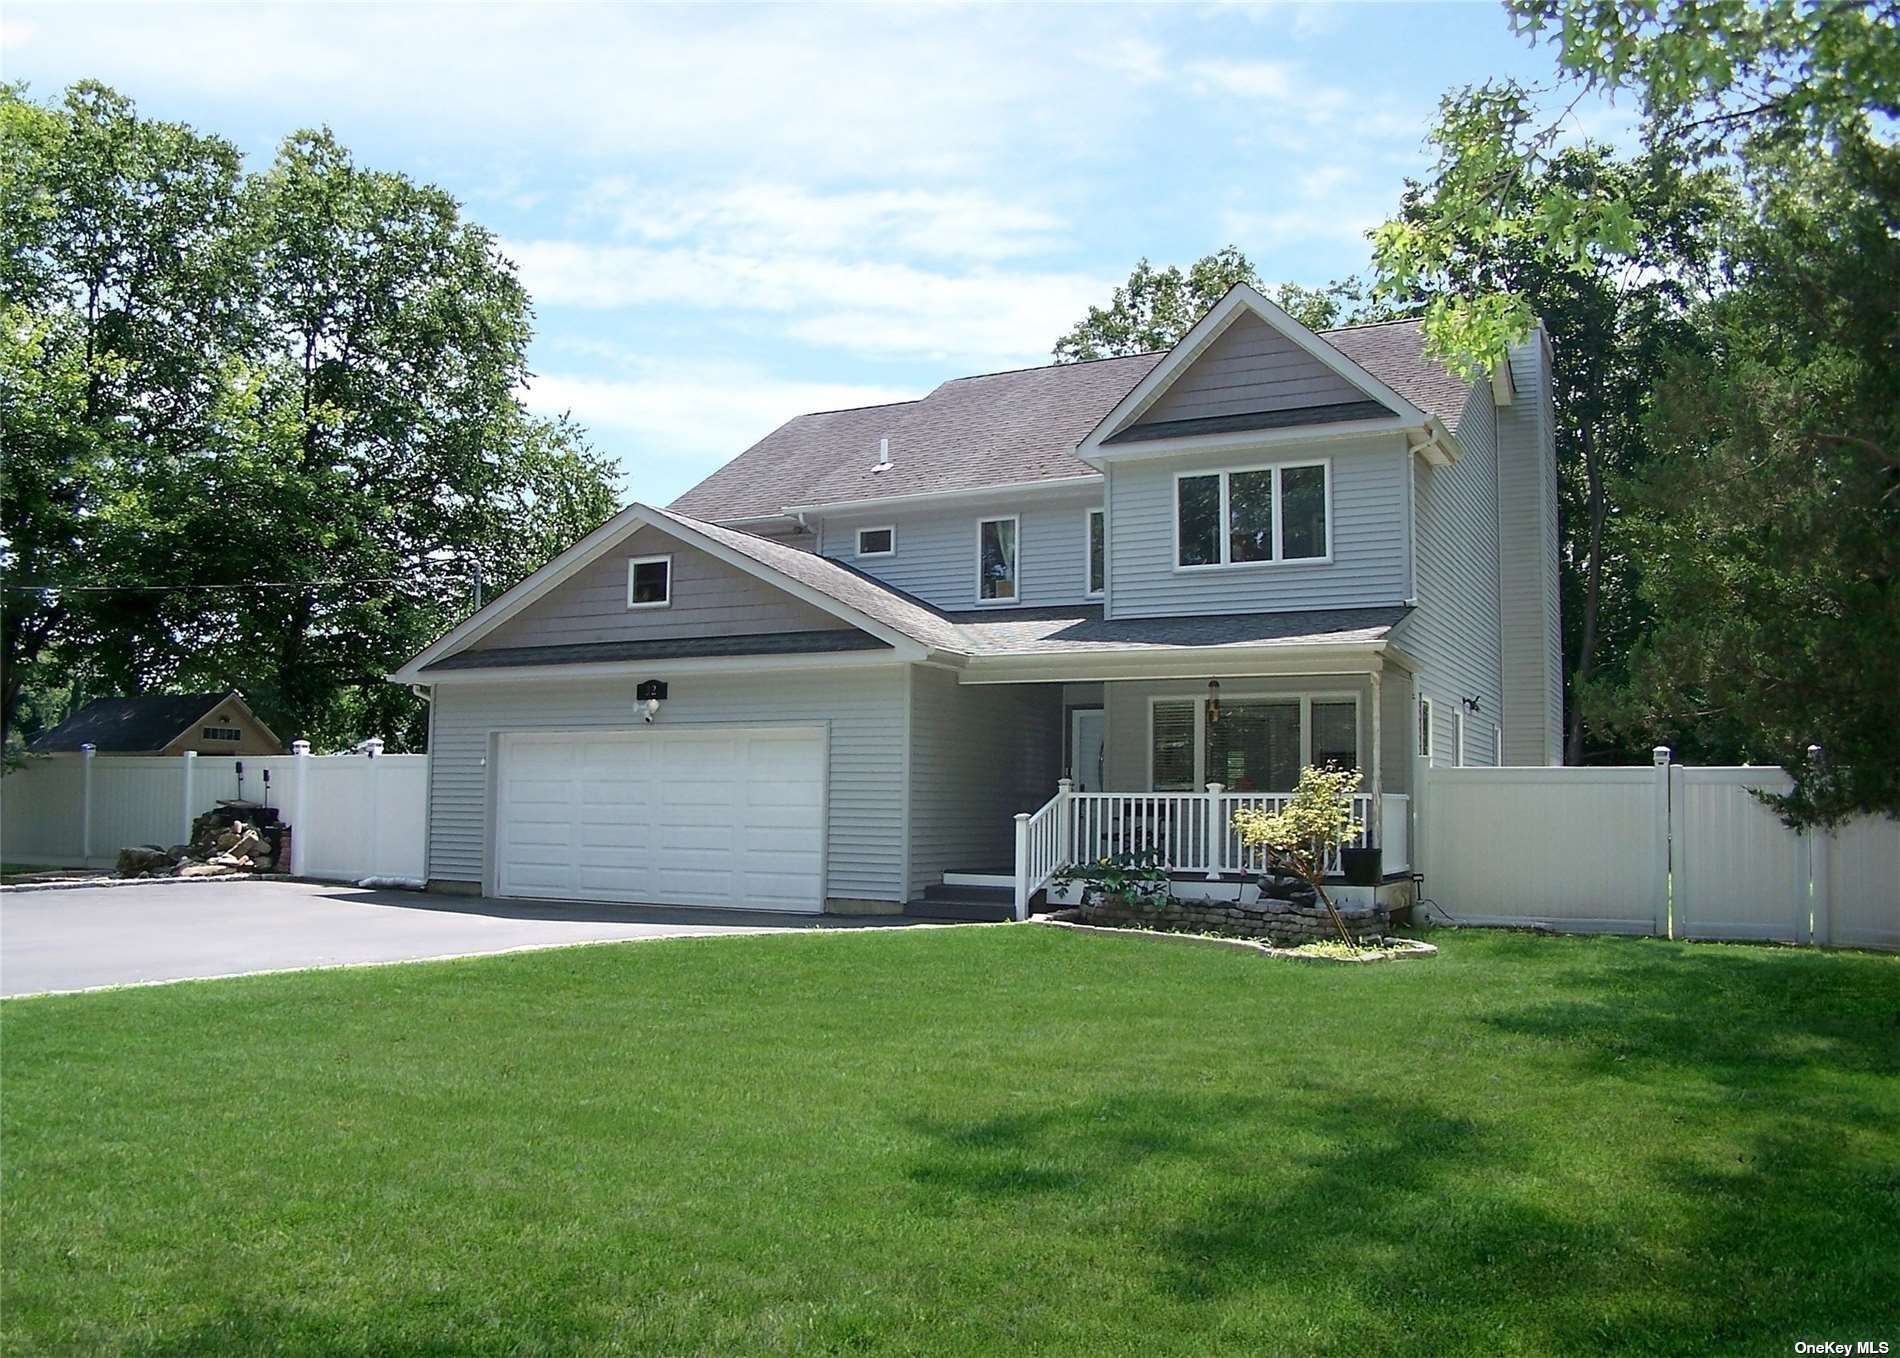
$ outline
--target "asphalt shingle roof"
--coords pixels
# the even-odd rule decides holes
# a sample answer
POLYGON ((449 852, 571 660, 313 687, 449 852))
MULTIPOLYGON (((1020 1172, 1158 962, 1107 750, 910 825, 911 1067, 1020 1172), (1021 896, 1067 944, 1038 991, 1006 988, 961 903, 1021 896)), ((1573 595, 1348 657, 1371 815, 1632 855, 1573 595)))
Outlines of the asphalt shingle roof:
MULTIPOLYGON (((810 506, 1096 474, 1072 450, 1166 355, 1148 354, 1003 372, 946 381, 920 400, 796 416, 671 503, 672 508, 700 519, 727 521, 774 515, 788 506, 810 506), (881 438, 890 438, 892 467, 872 472, 881 438)), ((1471 385, 1425 356, 1421 323, 1402 321, 1320 332, 1320 337, 1455 432, 1471 385)))
POLYGON ((161 750, 231 695, 228 691, 192 694, 162 694, 98 699, 88 704, 65 721, 31 741, 26 748, 33 753, 77 753, 83 744, 91 743, 99 753, 140 753, 161 750))
POLYGON ((423 666, 424 672, 661 659, 826 653, 889 648, 887 643, 854 628, 842 627, 838 630, 656 639, 464 650, 423 666))

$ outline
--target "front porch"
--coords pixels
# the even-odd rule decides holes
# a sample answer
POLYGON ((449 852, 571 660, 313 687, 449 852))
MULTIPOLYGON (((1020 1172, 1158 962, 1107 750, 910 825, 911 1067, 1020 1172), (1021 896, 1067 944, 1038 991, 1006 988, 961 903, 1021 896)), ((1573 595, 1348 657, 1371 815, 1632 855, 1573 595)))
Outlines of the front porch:
POLYGON ((1372 898, 1381 883, 1409 882, 1414 681, 1409 670, 1382 660, 1336 668, 1289 656, 1280 672, 1203 671, 1199 677, 1086 678, 1062 683, 958 685, 969 719, 956 737, 960 748, 989 750, 986 781, 994 793, 984 822, 1010 832, 1001 842, 971 838, 960 855, 941 857, 918 886, 924 901, 1025 917, 1032 900, 1061 868, 1124 853, 1155 849, 1185 898, 1211 893, 1225 900, 1251 888, 1265 864, 1232 827, 1239 810, 1272 811, 1284 805, 1304 766, 1323 765, 1360 769, 1363 781, 1354 801, 1355 819, 1364 827, 1350 847, 1380 849, 1379 883, 1347 886, 1336 861, 1327 865, 1343 899, 1372 898), (1015 813, 999 826, 996 809, 1015 813))

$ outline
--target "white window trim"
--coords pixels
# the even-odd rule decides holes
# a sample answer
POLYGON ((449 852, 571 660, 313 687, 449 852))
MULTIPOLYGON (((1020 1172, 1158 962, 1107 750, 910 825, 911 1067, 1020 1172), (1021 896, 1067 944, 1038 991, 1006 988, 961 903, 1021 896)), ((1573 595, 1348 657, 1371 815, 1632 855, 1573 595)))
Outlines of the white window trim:
POLYGON ((896 547, 896 530, 894 525, 873 525, 856 529, 854 537, 854 558, 861 559, 887 558, 895 555, 896 547), (890 534, 890 547, 882 551, 865 551, 862 546, 865 533, 885 532, 890 534))
POLYGON ((974 601, 977 608, 996 608, 1020 606, 1023 594, 1023 547, 1019 515, 984 516, 976 521, 974 545, 974 601), (1013 595, 1008 598, 990 598, 983 595, 983 566, 982 543, 983 529, 987 524, 1007 522, 1013 526, 1013 539, 1015 550, 1015 577, 1013 581, 1013 595))
POLYGON ((1085 510, 1083 543, 1084 551, 1083 573, 1084 599, 1100 599, 1104 597, 1108 565, 1106 516, 1105 507, 1092 507, 1085 510), (1097 517, 1103 521, 1103 558, 1104 576, 1102 589, 1093 588, 1093 544, 1094 524, 1097 517))
MULTIPOLYGON (((1368 737, 1364 729, 1362 695, 1352 691, 1314 691, 1295 694, 1248 690, 1221 693, 1221 703, 1252 701, 1298 703, 1300 711, 1300 767, 1304 770, 1312 761, 1312 707, 1314 703, 1353 702, 1356 745, 1368 737)), ((1204 792, 1206 785, 1206 695, 1150 694, 1148 701, 1146 768, 1145 784, 1149 792, 1161 792, 1155 787, 1154 766, 1155 740, 1155 706, 1161 703, 1190 702, 1194 704, 1194 792, 1204 792)), ((1291 793, 1294 789, 1265 789, 1270 794, 1291 793)), ((1370 775, 1363 762, 1366 752, 1361 749, 1361 772, 1370 775)))
POLYGON ((1465 713, 1461 704, 1459 710, 1455 714, 1455 760, 1454 767, 1466 767, 1466 755, 1465 746, 1466 724, 1465 713))
POLYGON ((1429 696, 1421 695, 1418 700, 1418 725, 1415 731, 1414 742, 1417 755, 1425 760, 1428 765, 1435 765, 1435 712, 1433 700, 1429 696))
POLYGON ((1494 767, 1503 767, 1503 732, 1500 724, 1493 722, 1494 767))
POLYGON ((1187 573, 1330 565, 1333 561, 1333 548, 1336 536, 1333 509, 1332 458, 1307 458, 1292 461, 1175 472, 1171 515, 1171 563, 1174 573, 1187 573), (1315 466, 1322 468, 1327 548, 1325 555, 1286 559, 1282 554, 1282 518, 1283 498, 1281 480, 1283 471, 1315 466), (1261 561, 1235 562, 1230 559, 1231 544, 1229 478, 1233 475, 1264 471, 1273 472, 1272 494, 1273 504, 1272 535, 1273 558, 1261 561), (1197 565, 1181 565, 1180 510, 1180 481, 1211 476, 1219 477, 1219 519, 1217 543, 1221 560, 1197 565))
POLYGON ((626 607, 630 610, 642 610, 669 607, 671 602, 672 554, 628 558, 627 572, 626 607), (656 601, 634 602, 635 571, 638 566, 662 563, 666 566, 666 593, 663 599, 656 601))

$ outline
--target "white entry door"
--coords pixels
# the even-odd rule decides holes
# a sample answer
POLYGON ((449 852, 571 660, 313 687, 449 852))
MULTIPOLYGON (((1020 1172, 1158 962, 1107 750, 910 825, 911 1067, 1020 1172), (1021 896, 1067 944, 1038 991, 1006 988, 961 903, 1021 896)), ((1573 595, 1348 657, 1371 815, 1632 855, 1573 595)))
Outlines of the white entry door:
POLYGON ((823 906, 825 734, 821 727, 681 727, 581 734, 507 734, 500 743, 495 855, 496 889, 501 896, 818 912, 823 906))

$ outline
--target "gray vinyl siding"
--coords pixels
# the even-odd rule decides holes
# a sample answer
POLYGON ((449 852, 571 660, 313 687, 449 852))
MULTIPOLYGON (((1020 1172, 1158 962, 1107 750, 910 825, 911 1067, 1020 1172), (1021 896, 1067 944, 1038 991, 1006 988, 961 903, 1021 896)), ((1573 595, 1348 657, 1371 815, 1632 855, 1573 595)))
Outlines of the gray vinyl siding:
MULTIPOLYGON (((829 733, 826 895, 830 898, 902 901, 907 689, 905 666, 894 664, 872 668, 766 672, 669 678, 670 695, 657 721, 666 726, 697 724, 824 723, 829 733)), ((489 831, 490 761, 498 732, 635 730, 631 678, 441 684, 435 690, 430 768, 429 877, 460 882, 483 882, 489 831)))
POLYGON ((789 595, 652 527, 642 526, 587 567, 478 640, 470 649, 588 643, 618 640, 747 635, 793 631, 837 630, 848 626, 836 616, 789 595), (663 609, 627 608, 627 562, 630 558, 671 554, 671 604, 663 609))
MULTIPOLYGON (((1106 685, 1104 703, 1107 737, 1105 791, 1136 792, 1151 790, 1151 747, 1150 709, 1152 698, 1206 698, 1206 680, 1112 681, 1106 685)), ((1260 696, 1295 698, 1307 693, 1326 699, 1357 697, 1359 723, 1358 744, 1369 782, 1371 774, 1369 754, 1372 748, 1371 686, 1369 677, 1362 673, 1314 677, 1223 678, 1220 682, 1223 702, 1260 696)), ((1381 765, 1381 774, 1390 790, 1402 790, 1392 782, 1392 770, 1381 765)), ((1288 791, 1292 789, 1256 789, 1260 791, 1288 791)))
POLYGON ((1098 488, 1093 494, 1053 497, 1044 492, 1029 502, 1001 499, 980 508, 857 514, 824 519, 819 550, 823 553, 938 607, 960 611, 976 607, 977 524, 987 518, 1019 516, 1018 586, 1023 607, 1083 603, 1086 589, 1086 510, 1102 504, 1098 488), (855 555, 858 528, 894 526, 896 550, 892 556, 861 558, 855 555))
POLYGON ((1270 411, 1369 400, 1368 395, 1327 367, 1249 310, 1228 326, 1138 419, 1137 424, 1270 411))
POLYGON ((1456 764, 1455 719, 1464 698, 1477 698, 1481 710, 1467 714, 1469 764, 1489 765, 1495 762, 1491 728, 1504 711, 1499 613, 1498 486, 1496 406, 1488 382, 1475 384, 1456 436, 1462 452, 1454 465, 1441 468, 1417 459, 1413 468, 1417 540, 1417 609, 1395 628, 1393 641, 1420 661, 1416 687, 1435 701, 1434 759, 1442 765, 1456 764))
POLYGON ((1417 715, 1415 706, 1413 677, 1409 671, 1388 661, 1383 672, 1380 688, 1380 742, 1381 774, 1385 792, 1408 793, 1411 789, 1411 772, 1416 746, 1417 715))
POLYGON ((911 888, 914 895, 941 878, 943 870, 997 867, 1014 863, 1014 814, 1036 810, 1055 794, 1062 751, 1062 689, 1060 685, 961 686, 951 672, 920 665, 914 668, 911 692, 911 888))
POLYGON ((1499 501, 1504 756, 1506 764, 1535 766, 1562 763, 1562 668, 1558 589, 1557 495, 1553 413, 1541 331, 1513 351, 1510 358, 1517 398, 1498 412, 1499 501))
POLYGON ((1109 607, 1115 618, 1370 606, 1402 602, 1408 594, 1406 476, 1413 457, 1402 437, 1388 435, 1277 447, 1268 452, 1166 457, 1118 465, 1110 482, 1109 607), (1322 563, 1269 563, 1183 571, 1175 569, 1175 482, 1178 474, 1320 459, 1331 461, 1331 517, 1328 528, 1332 560, 1322 563))

